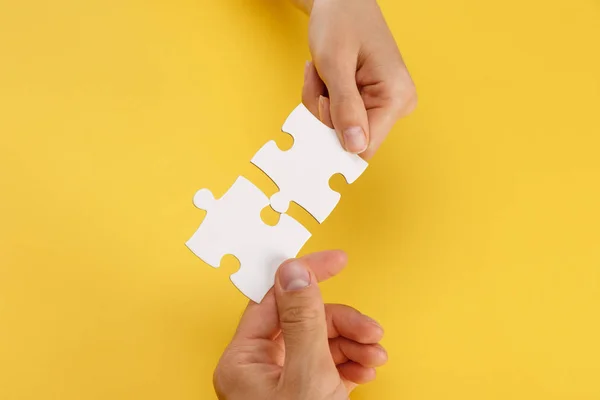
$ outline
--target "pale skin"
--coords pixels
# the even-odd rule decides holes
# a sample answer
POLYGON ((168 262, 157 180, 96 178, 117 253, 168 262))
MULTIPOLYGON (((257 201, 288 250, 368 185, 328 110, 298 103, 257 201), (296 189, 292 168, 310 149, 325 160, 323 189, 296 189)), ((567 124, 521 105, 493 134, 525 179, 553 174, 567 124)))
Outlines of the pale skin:
POLYGON ((375 0, 294 0, 295 4, 309 15, 309 46, 313 60, 307 64, 302 98, 303 102, 312 113, 335 130, 347 151, 359 154, 366 159, 370 159, 381 145, 397 120, 410 114, 416 108, 417 98, 415 87, 395 41, 375 0))
MULTIPOLYGON (((384 331, 377 322, 349 306, 323 303, 318 283, 339 273, 346 264, 346 254, 340 251, 326 251, 287 261, 278 270, 274 287, 260 304, 249 302, 234 337, 221 358, 214 374, 214 386, 220 400, 347 400, 354 389, 375 379, 376 368, 387 363, 387 353, 380 343, 384 331)), ((376 0, 291 0, 309 16, 309 42, 312 59, 305 67, 302 101, 308 109, 324 123, 334 128, 344 148, 368 160, 375 154, 396 122, 413 111, 417 100, 415 87, 376 0)))
POLYGON ((219 399, 226 400, 347 400, 349 395, 358 385, 372 381, 375 377, 375 368, 387 363, 387 353, 379 343, 383 336, 383 328, 371 318, 348 306, 337 304, 324 305, 318 283, 339 273, 346 265, 346 254, 340 251, 325 251, 286 262, 279 269, 274 287, 260 304, 250 302, 243 315, 233 339, 225 351, 214 373, 214 386, 219 399))

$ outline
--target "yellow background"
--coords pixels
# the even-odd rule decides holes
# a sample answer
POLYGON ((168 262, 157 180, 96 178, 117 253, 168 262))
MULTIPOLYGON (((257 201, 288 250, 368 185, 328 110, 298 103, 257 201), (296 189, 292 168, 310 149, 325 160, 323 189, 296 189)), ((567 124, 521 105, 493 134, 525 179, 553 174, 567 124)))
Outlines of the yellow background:
MULTIPOLYGON (((220 270, 210 269, 183 246, 204 217, 190 202, 195 190, 208 186, 219 196, 242 173, 271 195, 276 187, 248 162, 256 150, 273 137, 284 147, 291 144, 279 127, 299 100, 304 61, 308 58, 305 17, 281 0, 92 0, 0 1, 0 396, 1 400, 79 399, 212 399, 211 374, 246 302, 227 279, 237 266, 229 256, 220 270)), ((331 248, 347 249, 351 261, 344 274, 323 286, 327 301, 349 303, 383 322, 390 359, 376 382, 358 390, 354 399, 528 399, 600 400, 600 3, 595 0, 477 1, 387 0, 380 2, 417 84, 421 102, 416 113, 398 124, 362 179, 348 187, 339 176, 331 184, 343 194, 342 203, 321 227, 296 206, 290 212, 315 233, 302 253, 331 248)))

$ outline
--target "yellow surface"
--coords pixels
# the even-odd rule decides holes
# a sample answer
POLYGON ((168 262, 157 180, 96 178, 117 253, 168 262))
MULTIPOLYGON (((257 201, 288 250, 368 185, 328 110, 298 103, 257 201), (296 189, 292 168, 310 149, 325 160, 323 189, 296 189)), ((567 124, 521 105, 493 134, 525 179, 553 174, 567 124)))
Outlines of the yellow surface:
MULTIPOLYGON (((299 100, 304 60, 308 59, 304 17, 282 1, 217 0, 213 1, 59 0, 53 2, 0 0, 0 398, 4 400, 212 399, 211 373, 246 301, 227 280, 237 265, 230 256, 221 270, 211 270, 183 246, 204 215, 190 203, 194 192, 205 185, 221 195, 239 174, 244 174, 270 194, 276 187, 247 161, 270 138, 289 146, 279 127, 299 100)), ((421 100, 417 113, 398 124, 366 174, 352 187, 336 176, 331 183, 345 195, 335 212, 321 227, 296 206, 291 212, 315 233, 303 252, 339 247, 349 252, 351 263, 341 277, 323 286, 327 301, 350 303, 384 323, 391 360, 374 383, 358 390, 354 399, 485 399, 596 400, 600 398, 600 7, 599 1, 385 1, 380 2, 416 81, 421 100)))

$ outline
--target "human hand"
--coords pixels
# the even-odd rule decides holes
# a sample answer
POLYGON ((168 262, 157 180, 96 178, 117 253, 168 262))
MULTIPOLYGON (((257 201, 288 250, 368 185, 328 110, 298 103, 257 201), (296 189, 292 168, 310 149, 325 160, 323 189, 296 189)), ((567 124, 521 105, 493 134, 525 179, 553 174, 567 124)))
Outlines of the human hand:
POLYGON ((214 373, 214 386, 220 400, 347 400, 350 392, 359 384, 367 383, 375 378, 375 368, 387 362, 387 354, 379 342, 384 334, 382 328, 370 318, 345 305, 333 304, 324 305, 317 282, 338 274, 346 264, 346 255, 340 251, 329 251, 313 254, 284 263, 279 269, 274 287, 260 304, 250 302, 242 318, 233 339, 226 349, 214 373))
POLYGON ((397 120, 411 113, 416 106, 417 97, 415 87, 401 56, 396 43, 375 0, 293 0, 310 15, 309 42, 313 62, 307 64, 305 71, 305 82, 302 95, 305 106, 324 123, 335 129, 341 142, 347 151, 359 154, 366 159, 370 159, 382 143, 397 120))

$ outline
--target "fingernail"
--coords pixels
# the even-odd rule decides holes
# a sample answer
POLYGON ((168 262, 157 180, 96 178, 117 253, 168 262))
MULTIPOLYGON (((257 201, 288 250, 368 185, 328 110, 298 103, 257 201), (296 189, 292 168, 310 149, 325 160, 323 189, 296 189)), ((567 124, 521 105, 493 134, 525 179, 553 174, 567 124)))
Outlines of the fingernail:
POLYGON ((294 260, 287 263, 282 266, 279 272, 279 280, 282 288, 287 291, 297 290, 309 286, 310 282, 310 275, 307 269, 298 260, 294 260))
POLYGON ((310 61, 306 61, 305 63, 304 74, 304 80, 306 81, 308 75, 310 64, 311 64, 310 61))
POLYGON ((345 147, 347 151, 353 153, 358 154, 364 152, 367 148, 368 145, 366 135, 361 127, 353 127, 346 129, 343 133, 345 147))

